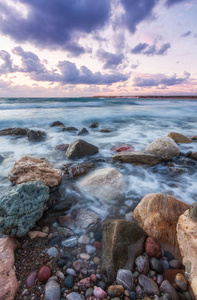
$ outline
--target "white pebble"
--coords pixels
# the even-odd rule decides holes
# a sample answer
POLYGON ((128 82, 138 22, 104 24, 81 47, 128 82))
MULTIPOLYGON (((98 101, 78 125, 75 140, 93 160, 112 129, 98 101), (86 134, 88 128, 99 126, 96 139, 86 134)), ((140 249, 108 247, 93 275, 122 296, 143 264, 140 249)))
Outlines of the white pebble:
POLYGON ((76 275, 76 271, 74 269, 70 268, 68 268, 67 270, 66 268, 66 273, 69 275, 75 276, 76 275))
POLYGON ((86 251, 88 254, 92 254, 96 252, 96 248, 95 247, 90 245, 86 245, 86 251))
POLYGON ((80 253, 80 255, 79 255, 81 259, 85 260, 89 260, 90 259, 90 255, 86 253, 80 253))
POLYGON ((89 245, 90 239, 87 235, 83 235, 79 237, 78 242, 78 243, 87 245, 88 243, 89 245))

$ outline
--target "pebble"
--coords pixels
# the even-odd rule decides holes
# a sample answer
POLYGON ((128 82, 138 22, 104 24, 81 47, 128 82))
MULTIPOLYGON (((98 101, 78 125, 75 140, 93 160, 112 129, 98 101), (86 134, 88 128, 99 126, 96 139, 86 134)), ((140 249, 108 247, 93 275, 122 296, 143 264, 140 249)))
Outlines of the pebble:
POLYGON ((160 299, 163 300, 172 300, 172 298, 170 294, 166 293, 164 293, 160 299))
POLYGON ((160 285, 161 284, 163 280, 163 276, 161 274, 157 274, 156 279, 157 284, 160 285))
POLYGON ((37 277, 37 272, 35 271, 31 271, 33 272, 29 273, 26 279, 25 284, 27 288, 29 288, 33 287, 33 286, 35 283, 35 281, 37 277))
POLYGON ((161 259, 159 260, 164 269, 169 269, 169 262, 166 260, 161 259))
POLYGON ((137 299, 136 294, 134 291, 131 291, 129 295, 130 299, 132 300, 136 300, 137 299))
POLYGON ((49 231, 49 227, 48 226, 44 226, 42 230, 42 232, 47 233, 48 235, 49 231))
POLYGON ((142 298, 140 297, 144 294, 143 293, 142 289, 140 285, 137 285, 136 288, 136 296, 142 298))
POLYGON ((85 300, 85 297, 81 294, 75 293, 77 292, 73 292, 69 294, 66 299, 71 300, 85 300))
POLYGON ((68 275, 65 279, 64 282, 65 286, 70 289, 71 288, 74 286, 74 277, 72 275, 68 275))
POLYGON ((135 271, 133 274, 133 276, 134 280, 138 279, 138 278, 140 274, 138 271, 135 271))
POLYGON ((60 287, 58 283, 56 281, 52 280, 49 283, 48 281, 46 285, 45 286, 45 298, 43 299, 48 300, 59 300, 61 299, 60 292, 60 287))
POLYGON ((141 286, 142 287, 144 292, 148 295, 155 295, 155 294, 159 296, 160 296, 159 288, 158 287, 156 283, 150 278, 142 274, 139 277, 139 282, 141 286))
POLYGON ((63 273, 64 272, 58 271, 56 272, 56 276, 62 280, 66 279, 65 278, 65 277, 63 273))
POLYGON ((76 271, 77 272, 78 272, 82 269, 82 265, 80 261, 75 261, 73 264, 73 266, 76 271))
POLYGON ((46 253, 50 256, 54 257, 58 257, 59 253, 59 252, 56 247, 52 247, 48 249, 46 253))
POLYGON ((93 292, 94 296, 100 299, 103 299, 107 297, 107 294, 102 288, 94 286, 94 291, 93 292))
POLYGON ((146 240, 145 247, 145 249, 147 253, 150 257, 160 258, 162 255, 161 249, 159 245, 154 238, 150 237, 149 236, 146 240))
POLYGON ((126 269, 119 269, 117 274, 116 281, 118 285, 121 285, 126 289, 132 290, 133 286, 134 278, 133 280, 133 275, 131 271, 126 269))
POLYGON ((158 273, 163 273, 164 269, 164 268, 159 260, 153 257, 150 259, 150 267, 155 271, 158 273))
POLYGON ((89 288, 90 286, 90 278, 88 277, 86 278, 85 278, 81 280, 78 282, 78 286, 84 286, 89 288))
POLYGON ((85 260, 89 260, 90 259, 90 255, 86 253, 80 253, 80 255, 79 255, 81 259, 85 260))
POLYGON ((187 289, 187 281, 186 279, 182 274, 178 273, 175 278, 175 282, 178 287, 184 291, 188 290, 187 289))
POLYGON ((87 298, 91 297, 93 294, 93 288, 89 287, 86 291, 85 296, 87 298))
POLYGON ((67 264, 67 260, 63 259, 60 259, 57 264, 58 264, 59 267, 63 267, 67 264))
POLYGON ((52 246, 56 245, 60 246, 61 244, 62 237, 60 236, 57 236, 50 238, 48 242, 49 245, 52 246))
POLYGON ((111 297, 115 297, 120 296, 124 293, 124 289, 122 285, 113 285, 109 286, 107 291, 109 296, 111 297))
POLYGON ((84 269, 81 269, 81 273, 85 278, 87 276, 88 270, 86 268, 82 268, 84 269))
POLYGON ((48 280, 51 275, 51 271, 49 267, 48 266, 44 266, 39 270, 38 275, 38 277, 39 281, 43 282, 47 280, 48 280))
POLYGON ((74 269, 70 268, 68 268, 67 270, 66 268, 66 273, 69 275, 75 276, 76 275, 76 271, 74 269))
POLYGON ((99 257, 95 256, 93 259, 93 261, 97 266, 100 265, 101 261, 99 257))
POLYGON ((169 265, 171 268, 176 269, 180 269, 182 265, 180 261, 175 259, 171 260, 170 259, 169 265))
POLYGON ((179 300, 179 297, 175 288, 172 284, 170 284, 168 280, 164 280, 161 285, 160 288, 161 293, 165 293, 170 294, 171 298, 174 300, 179 300))
POLYGON ((138 256, 135 261, 135 263, 137 267, 137 269, 140 273, 147 274, 149 270, 149 261, 147 257, 143 256, 138 256))
POLYGON ((79 237, 78 243, 83 244, 85 245, 90 243, 90 239, 87 235, 83 235, 79 237))
POLYGON ((77 236, 74 236, 70 237, 62 241, 62 246, 72 248, 76 246, 77 246, 78 242, 78 238, 77 236))
POLYGON ((105 282, 101 280, 101 281, 98 282, 97 286, 103 289, 107 288, 106 287, 106 283, 105 282))
POLYGON ((102 237, 102 233, 100 232, 94 232, 94 237, 96 241, 101 241, 102 237))
POLYGON ((91 281, 95 283, 96 281, 97 283, 97 276, 95 274, 91 274, 90 279, 91 281))
POLYGON ((94 242, 94 247, 97 249, 102 249, 102 245, 101 242, 97 241, 94 242))
POLYGON ((86 245, 86 251, 88 254, 92 254, 96 252, 96 247, 95 247, 91 245, 86 245))
POLYGON ((167 258, 168 262, 169 261, 174 259, 174 257, 171 252, 167 251, 164 251, 164 255, 163 256, 167 258))

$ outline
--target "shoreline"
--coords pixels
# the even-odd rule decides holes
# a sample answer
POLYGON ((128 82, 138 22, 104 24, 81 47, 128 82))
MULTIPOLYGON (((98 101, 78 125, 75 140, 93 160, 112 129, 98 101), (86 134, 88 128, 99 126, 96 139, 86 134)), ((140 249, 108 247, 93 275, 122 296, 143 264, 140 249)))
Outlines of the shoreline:
POLYGON ((121 95, 106 96, 104 95, 95 95, 91 97, 86 97, 89 98, 129 98, 127 99, 131 98, 142 99, 140 98, 145 99, 192 99, 197 100, 197 95, 195 96, 170 96, 172 95, 166 96, 156 96, 152 95, 148 96, 150 95, 139 96, 125 95, 127 96, 121 95))

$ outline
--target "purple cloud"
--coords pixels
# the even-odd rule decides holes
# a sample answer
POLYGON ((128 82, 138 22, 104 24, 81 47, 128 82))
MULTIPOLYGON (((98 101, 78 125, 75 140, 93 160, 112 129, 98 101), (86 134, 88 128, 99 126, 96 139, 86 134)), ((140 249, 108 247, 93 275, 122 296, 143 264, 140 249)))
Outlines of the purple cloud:
POLYGON ((108 52, 107 52, 103 50, 98 50, 97 52, 97 56, 100 60, 104 62, 104 69, 113 69, 117 67, 117 66, 121 64, 124 58, 124 55, 120 53, 121 54, 115 54, 108 52))
POLYGON ((185 32, 185 33, 180 36, 182 37, 186 37, 191 35, 191 31, 189 31, 185 32))
POLYGON ((167 54, 167 50, 171 47, 170 43, 165 43, 158 49, 155 44, 151 45, 149 45, 146 43, 140 43, 134 47, 131 51, 131 53, 135 54, 152 55, 165 55, 167 54))
POLYGON ((5 50, 1 50, 0 53, 0 57, 3 61, 3 62, 0 66, 0 74, 5 74, 15 72, 17 71, 17 67, 13 65, 12 58, 11 60, 11 55, 6 51, 5 50))
POLYGON ((191 0, 167 0, 166 3, 167 6, 169 7, 174 5, 177 4, 184 2, 188 2, 191 0))
POLYGON ((148 44, 146 43, 140 43, 136 45, 131 51, 131 53, 135 54, 139 54, 142 53, 143 50, 148 47, 148 44))
POLYGON ((165 55, 167 51, 171 46, 170 43, 166 43, 164 44, 160 47, 161 48, 157 50, 156 54, 159 55, 165 55))

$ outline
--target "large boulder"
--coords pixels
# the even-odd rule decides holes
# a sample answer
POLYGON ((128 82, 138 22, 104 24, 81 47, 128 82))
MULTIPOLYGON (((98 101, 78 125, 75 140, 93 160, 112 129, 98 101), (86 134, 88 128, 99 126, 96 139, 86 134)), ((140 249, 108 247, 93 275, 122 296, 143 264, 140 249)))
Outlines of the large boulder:
POLYGON ((179 133, 173 132, 172 132, 168 134, 168 137, 172 138, 176 143, 191 143, 191 140, 187 137, 179 133))
POLYGON ((89 175, 88 175, 79 182, 79 186, 86 190, 88 193, 95 197, 105 201, 109 201, 118 198, 124 190, 124 189, 126 185, 124 178, 124 176, 117 170, 114 168, 110 167, 108 168, 100 169, 93 172, 89 175))
POLYGON ((70 144, 66 152, 66 155, 68 159, 82 158, 86 156, 94 155, 94 154, 98 153, 98 147, 95 146, 91 144, 86 142, 86 141, 78 139, 79 140, 76 140, 70 144))
POLYGON ((124 152, 120 152, 116 153, 113 157, 113 160, 117 160, 122 162, 129 163, 142 164, 155 165, 159 163, 163 160, 161 156, 156 155, 143 151, 122 151, 124 152))
POLYGON ((41 181, 51 188, 58 185, 61 182, 62 178, 62 171, 58 169, 54 169, 52 164, 48 162, 34 157, 29 156, 25 156, 20 159, 21 160, 16 161, 14 166, 8 176, 9 180, 11 180, 14 184, 18 184, 31 181, 37 181, 35 180, 41 181))
POLYGON ((24 136, 28 133, 26 132, 30 129, 24 128, 26 129, 20 128, 6 128, 8 129, 0 130, 0 136, 12 135, 17 136, 24 136))
POLYGON ((103 247, 102 258, 102 271, 104 280, 108 283, 112 283, 116 278, 117 273, 119 269, 127 269, 133 271, 135 259, 143 252, 146 235, 144 231, 139 227, 135 223, 123 220, 109 220, 104 223, 103 232, 103 238, 102 243, 103 247))
POLYGON ((15 243, 14 239, 8 237, 6 238, 0 238, 0 299, 3 300, 14 300, 15 298, 16 293, 19 286, 15 273, 14 258, 14 251, 16 247, 16 243, 15 243))
POLYGON ((179 216, 185 212, 189 208, 188 204, 184 203, 170 195, 163 194, 159 193, 152 193, 145 196, 140 202, 137 206, 134 211, 134 217, 138 223, 138 224, 149 236, 154 237, 163 249, 171 252, 175 257, 180 258, 180 253, 178 247, 176 233, 176 227, 178 220, 179 216))
POLYGON ((196 218, 191 218, 190 215, 191 211, 187 210, 184 214, 180 216, 178 221, 177 228, 177 238, 182 258, 183 263, 185 266, 185 274, 192 288, 195 299, 197 299, 197 254, 196 256, 197 250, 197 220, 194 219, 196 218))
POLYGON ((25 236, 28 232, 42 216, 44 211, 47 206, 47 202, 49 198, 49 189, 44 183, 37 181, 20 184, 12 188, 4 195, 0 199, 0 233, 12 236, 20 237, 25 236))
POLYGON ((46 133, 44 131, 36 130, 30 130, 27 132, 27 136, 28 140, 35 142, 40 141, 46 138, 46 133))
POLYGON ((154 154, 160 156, 165 160, 167 161, 171 159, 172 157, 176 157, 179 156, 180 152, 180 150, 178 146, 171 137, 160 137, 155 140, 150 144, 146 147, 145 151, 146 151, 149 153, 154 154))
POLYGON ((51 123, 50 126, 53 127, 64 127, 64 124, 62 122, 58 121, 55 121, 51 123))

